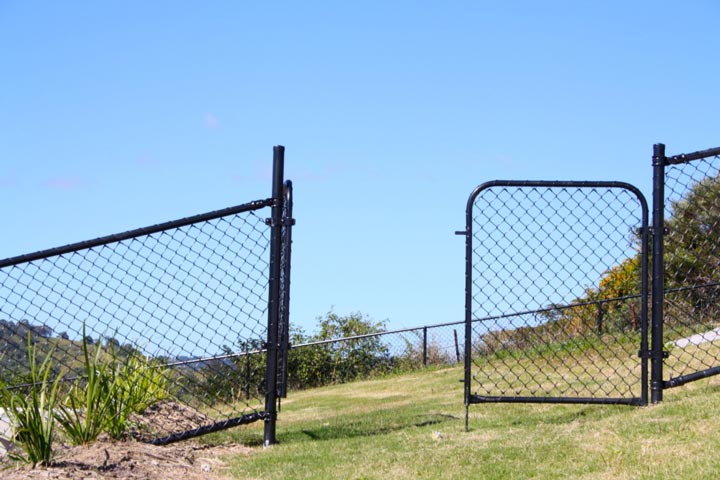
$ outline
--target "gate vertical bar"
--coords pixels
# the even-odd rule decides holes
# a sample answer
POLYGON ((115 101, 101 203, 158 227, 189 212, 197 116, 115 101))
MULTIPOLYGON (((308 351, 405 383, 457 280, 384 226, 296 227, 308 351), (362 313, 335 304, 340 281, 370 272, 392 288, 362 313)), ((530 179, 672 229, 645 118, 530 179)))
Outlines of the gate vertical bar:
POLYGON ((664 144, 658 143, 653 146, 653 208, 652 231, 652 296, 651 375, 650 383, 651 395, 651 402, 655 404, 661 402, 663 397, 663 334, 664 280, 664 202, 665 170, 666 160, 664 144))
POLYGON ((264 438, 264 445, 268 446, 277 443, 276 434, 277 406, 277 373, 278 363, 279 333, 278 329, 280 321, 280 287, 282 244, 283 187, 284 171, 284 146, 274 146, 273 151, 273 179, 272 196, 273 202, 270 222, 271 230, 270 249, 268 319, 266 369, 266 388, 264 438))
POLYGON ((640 252, 641 270, 641 323, 640 327, 641 333, 641 343, 640 347, 641 355, 641 406, 647 406, 649 398, 648 357, 648 341, 649 319, 648 309, 649 291, 649 266, 648 268, 650 247, 649 240, 649 214, 646 202, 644 205, 642 217, 642 225, 640 234, 641 248, 640 252))
POLYGON ((465 313, 464 366, 464 401, 466 410, 465 421, 465 432, 469 431, 469 408, 471 401, 471 361, 472 350, 471 346, 472 342, 472 273, 472 213, 475 195, 473 194, 469 197, 466 209, 466 224, 464 233, 466 242, 465 265, 465 313))

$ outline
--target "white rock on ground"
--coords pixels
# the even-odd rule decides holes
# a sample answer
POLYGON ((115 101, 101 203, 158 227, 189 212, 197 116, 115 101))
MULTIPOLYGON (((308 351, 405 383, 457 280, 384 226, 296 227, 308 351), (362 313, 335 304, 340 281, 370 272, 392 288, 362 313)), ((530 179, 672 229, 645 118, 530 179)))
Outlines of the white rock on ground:
POLYGON ((9 417, 7 415, 4 409, 0 408, 0 458, 6 455, 7 451, 13 449, 13 443, 8 439, 12 438, 12 428, 9 417))

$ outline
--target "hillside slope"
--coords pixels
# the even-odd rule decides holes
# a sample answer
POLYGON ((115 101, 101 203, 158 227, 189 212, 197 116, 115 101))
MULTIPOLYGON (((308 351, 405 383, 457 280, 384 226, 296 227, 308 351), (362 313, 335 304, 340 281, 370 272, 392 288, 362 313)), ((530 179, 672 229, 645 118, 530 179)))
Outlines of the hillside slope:
MULTIPOLYGON (((227 458, 235 478, 326 478, 385 479, 390 478, 577 479, 688 479, 715 478, 720 472, 720 459, 714 454, 720 446, 720 432, 717 427, 720 414, 720 378, 713 378, 666 393, 666 400, 661 405, 643 408, 618 406, 489 404, 472 406, 470 410, 470 432, 465 432, 462 399, 462 369, 446 368, 293 393, 281 408, 278 436, 281 444, 246 457, 227 458)), ((207 440, 238 440, 257 446, 263 437, 258 425, 213 437, 207 440)))

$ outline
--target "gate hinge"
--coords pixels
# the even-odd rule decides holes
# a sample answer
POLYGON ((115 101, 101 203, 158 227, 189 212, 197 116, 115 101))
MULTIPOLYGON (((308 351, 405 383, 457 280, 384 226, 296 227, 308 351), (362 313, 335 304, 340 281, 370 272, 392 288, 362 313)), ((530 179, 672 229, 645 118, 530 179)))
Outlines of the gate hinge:
MULTIPOLYGON (((293 218, 286 218, 288 219, 284 219, 279 223, 279 226, 293 226, 296 224, 296 220, 293 218)), ((272 218, 266 218, 264 222, 267 225, 273 227, 278 225, 275 225, 272 218)))
MULTIPOLYGON (((652 227, 648 227, 648 234, 651 236, 655 234, 655 229, 652 227)), ((639 227, 638 229, 637 227, 637 234, 642 236, 644 229, 643 227, 639 227)), ((664 229, 663 227, 663 234, 667 236, 670 232, 669 228, 665 227, 664 229)))
MULTIPOLYGON (((643 351, 642 350, 638 352, 638 357, 644 359, 652 359, 654 358, 653 353, 651 350, 647 350, 643 351)), ((669 358, 669 351, 662 351, 661 354, 661 359, 665 359, 669 358)))

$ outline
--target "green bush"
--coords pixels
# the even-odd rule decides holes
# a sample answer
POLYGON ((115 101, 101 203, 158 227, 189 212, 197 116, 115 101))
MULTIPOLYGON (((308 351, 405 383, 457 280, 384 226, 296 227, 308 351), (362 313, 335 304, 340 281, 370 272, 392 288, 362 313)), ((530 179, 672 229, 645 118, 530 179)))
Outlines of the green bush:
MULTIPOLYGON (((378 335, 291 349, 288 356, 288 384, 291 389, 300 389, 345 382, 387 373, 392 369, 393 361, 386 346, 378 335)), ((385 322, 375 322, 359 313, 352 313, 346 316, 340 316, 331 311, 318 319, 319 332, 313 336, 306 336, 300 331, 292 335, 291 343, 295 345, 305 343, 328 341, 335 339, 360 336, 383 332, 385 328, 385 322)))
MULTIPOLYGON (((290 349, 287 360, 288 388, 294 390, 350 381, 391 372, 394 362, 380 337, 368 337, 338 342, 333 342, 290 349)), ((262 350, 262 340, 241 340, 235 348, 222 346, 222 358, 206 362, 202 369, 194 375, 192 385, 188 386, 189 394, 201 396, 209 403, 244 401, 261 398, 265 395, 266 355, 262 353, 242 353, 262 350)), ((385 322, 375 322, 359 313, 340 316, 331 311, 318 319, 318 332, 314 335, 307 335, 301 330, 291 331, 290 342, 294 346, 310 343, 383 332, 385 328, 385 322)))

